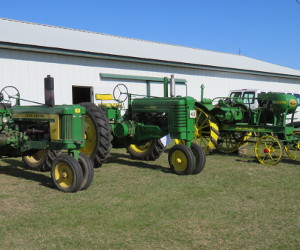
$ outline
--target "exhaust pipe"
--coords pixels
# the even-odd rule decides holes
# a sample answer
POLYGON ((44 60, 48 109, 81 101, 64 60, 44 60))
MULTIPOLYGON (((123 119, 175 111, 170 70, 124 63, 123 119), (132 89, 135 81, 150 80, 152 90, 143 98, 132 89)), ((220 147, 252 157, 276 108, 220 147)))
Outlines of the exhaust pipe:
POLYGON ((55 105, 54 90, 54 78, 49 75, 48 74, 46 78, 44 78, 44 82, 45 100, 45 105, 50 107, 55 105))
POLYGON ((170 95, 171 97, 175 97, 175 80, 174 75, 171 75, 170 84, 170 95))

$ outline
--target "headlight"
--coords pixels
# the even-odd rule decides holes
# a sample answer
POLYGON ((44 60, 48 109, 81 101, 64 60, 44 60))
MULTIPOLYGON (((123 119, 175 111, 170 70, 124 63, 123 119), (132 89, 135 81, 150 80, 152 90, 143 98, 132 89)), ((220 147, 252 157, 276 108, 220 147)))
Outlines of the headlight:
POLYGON ((8 122, 8 118, 7 117, 3 117, 2 120, 3 123, 7 123, 8 122))

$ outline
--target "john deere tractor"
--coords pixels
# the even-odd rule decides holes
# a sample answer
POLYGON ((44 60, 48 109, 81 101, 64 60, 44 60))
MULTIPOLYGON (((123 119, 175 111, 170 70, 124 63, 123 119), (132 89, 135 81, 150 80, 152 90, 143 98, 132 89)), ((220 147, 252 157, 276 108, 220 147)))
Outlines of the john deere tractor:
POLYGON ((93 180, 94 170, 94 164, 89 157, 82 153, 86 140, 85 132, 86 108, 79 105, 54 105, 54 80, 49 76, 45 80, 45 104, 31 102, 35 105, 25 106, 20 106, 20 101, 29 101, 20 98, 20 93, 15 87, 11 86, 4 87, 0 92, 0 151, 1 157, 17 157, 22 156, 25 163, 28 167, 44 171, 51 170, 51 175, 54 185, 60 190, 64 192, 74 192, 88 188, 93 180))
POLYGON ((129 93, 126 86, 122 84, 117 85, 112 94, 96 94, 96 99, 101 101, 99 107, 106 112, 112 130, 113 138, 113 145, 116 147, 125 147, 130 155, 135 159, 148 161, 157 159, 161 155, 165 148, 160 138, 168 136, 172 139, 184 140, 184 144, 175 145, 170 150, 168 156, 169 165, 176 173, 181 175, 192 174, 198 174, 203 170, 206 158, 203 148, 193 142, 195 131, 195 124, 196 112, 194 107, 195 99, 191 97, 174 97, 174 91, 175 85, 174 78, 171 78, 171 97, 168 96, 168 78, 164 78, 164 97, 147 97, 129 93), (126 100, 128 101, 124 116, 122 112, 126 100), (107 100, 114 100, 115 102, 106 103, 107 100))

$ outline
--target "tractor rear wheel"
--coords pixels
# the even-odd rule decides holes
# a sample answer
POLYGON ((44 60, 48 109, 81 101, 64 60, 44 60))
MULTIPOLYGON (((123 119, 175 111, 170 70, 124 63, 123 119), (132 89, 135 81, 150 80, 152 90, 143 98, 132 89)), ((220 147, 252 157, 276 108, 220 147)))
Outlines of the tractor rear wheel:
POLYGON ((84 148, 80 149, 80 152, 84 154, 90 158, 96 168, 101 166, 107 159, 109 155, 110 150, 112 147, 112 140, 111 127, 109 126, 109 122, 104 111, 103 111, 94 104, 92 103, 86 102, 84 103, 80 103, 80 105, 86 108, 86 112, 84 128, 85 131, 86 143, 84 148))
POLYGON ((134 144, 130 144, 127 148, 127 151, 131 156, 134 159, 149 161, 151 161, 155 160, 160 157, 160 156, 163 152, 165 147, 164 146, 160 139, 153 139, 148 142, 144 144, 138 145, 134 144))
POLYGON ((79 163, 72 156, 65 154, 61 154, 53 161, 51 171, 51 177, 55 186, 61 191, 64 192, 75 192, 79 190, 81 188, 83 180, 83 174, 82 169, 79 163))
POLYGON ((81 185, 80 190, 85 190, 91 185, 94 175, 94 167, 92 162, 89 157, 81 153, 80 152, 78 161, 81 167, 83 174, 83 180, 81 185))
POLYGON ((246 145, 247 144, 246 140, 250 138, 252 134, 251 132, 236 132, 224 131, 220 133, 220 137, 219 138, 218 143, 216 146, 217 150, 223 153, 227 153, 228 154, 233 153, 238 151, 238 149, 246 145))
POLYGON ((173 171, 179 175, 184 175, 193 174, 195 170, 195 166, 196 162, 195 157, 191 149, 186 146, 187 145, 181 144, 177 144, 171 148, 168 155, 168 159, 170 167, 173 171))
POLYGON ((42 171, 41 169, 42 169, 46 161, 47 157, 48 150, 39 150, 32 154, 23 156, 22 159, 26 166, 27 167, 30 169, 42 171))
POLYGON ((194 142, 198 144, 204 148, 205 153, 209 153, 213 151, 216 147, 217 142, 219 135, 219 131, 217 123, 214 121, 213 117, 208 114, 201 109, 197 107, 195 107, 195 108, 197 112, 195 130, 194 142))
POLYGON ((34 153, 35 154, 27 155, 23 156, 22 158, 27 168, 28 167, 29 169, 38 170, 36 171, 46 172, 51 170, 51 166, 53 161, 60 153, 60 151, 58 150, 50 150, 47 149, 43 150, 39 150, 34 153))

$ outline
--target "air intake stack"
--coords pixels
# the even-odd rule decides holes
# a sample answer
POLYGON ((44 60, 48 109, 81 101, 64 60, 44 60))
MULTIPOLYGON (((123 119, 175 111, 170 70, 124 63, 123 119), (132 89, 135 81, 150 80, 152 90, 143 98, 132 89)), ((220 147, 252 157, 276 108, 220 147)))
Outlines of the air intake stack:
POLYGON ((170 84, 170 95, 171 97, 175 97, 175 80, 174 75, 171 75, 170 84))
POLYGON ((45 105, 51 107, 55 105, 54 90, 54 78, 49 75, 48 74, 46 78, 44 78, 45 100, 45 105))

